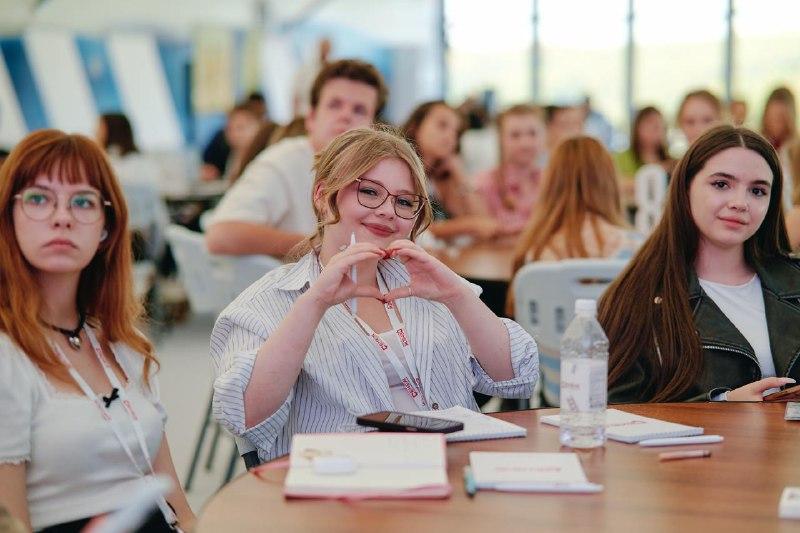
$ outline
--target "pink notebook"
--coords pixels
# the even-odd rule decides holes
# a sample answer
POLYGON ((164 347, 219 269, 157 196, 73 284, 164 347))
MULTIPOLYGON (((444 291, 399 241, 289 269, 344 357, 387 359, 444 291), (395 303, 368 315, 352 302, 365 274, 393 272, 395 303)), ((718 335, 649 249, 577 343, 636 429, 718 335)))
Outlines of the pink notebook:
POLYGON ((289 460, 290 464, 284 487, 284 496, 292 498, 398 499, 411 498, 447 498, 451 493, 451 487, 448 481, 446 463, 446 443, 443 434, 374 433, 318 434, 297 434, 293 438, 289 460))

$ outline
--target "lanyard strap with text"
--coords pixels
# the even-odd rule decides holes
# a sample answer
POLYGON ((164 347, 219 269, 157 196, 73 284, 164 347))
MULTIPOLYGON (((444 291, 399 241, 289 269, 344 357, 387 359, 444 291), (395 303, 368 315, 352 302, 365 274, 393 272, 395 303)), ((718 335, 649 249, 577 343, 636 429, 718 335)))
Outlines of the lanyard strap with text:
MULTIPOLYGON (((85 396, 93 402, 103 418, 110 426, 132 464, 147 483, 155 472, 139 418, 134 409, 128 397, 125 389, 103 355, 99 343, 91 329, 85 326, 84 330, 103 369, 112 386, 117 389, 122 405, 130 420, 137 438, 140 449, 146 461, 149 472, 143 471, 123 435, 118 422, 111 414, 110 409, 106 409, 102 401, 74 367, 57 344, 53 343, 54 349, 71 376, 81 389, 85 396)), ((158 501, 159 507, 167 523, 172 525, 177 522, 177 518, 163 496, 158 501)))
MULTIPOLYGON (((399 314, 393 302, 385 302, 384 305, 392 327, 393 332, 397 337, 405 358, 407 366, 403 364, 391 348, 368 324, 355 314, 353 316, 357 323, 374 342, 377 347, 387 358, 399 377, 406 392, 421 410, 428 410, 427 401, 423 392, 419 372, 414 375, 410 374, 408 370, 416 371, 413 354, 404 324, 400 319, 399 314)), ((387 294, 389 290, 379 274, 377 280, 381 294, 387 294)))

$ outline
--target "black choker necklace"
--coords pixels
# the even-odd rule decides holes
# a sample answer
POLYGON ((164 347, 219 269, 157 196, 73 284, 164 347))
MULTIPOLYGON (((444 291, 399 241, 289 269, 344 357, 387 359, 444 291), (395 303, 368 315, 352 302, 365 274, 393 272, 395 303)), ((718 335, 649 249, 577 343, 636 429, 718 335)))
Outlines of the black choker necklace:
POLYGON ((85 322, 85 317, 84 313, 80 313, 78 326, 73 330, 65 329, 45 322, 46 325, 52 329, 61 333, 66 337, 70 346, 75 350, 80 350, 81 346, 81 341, 80 334, 85 322))

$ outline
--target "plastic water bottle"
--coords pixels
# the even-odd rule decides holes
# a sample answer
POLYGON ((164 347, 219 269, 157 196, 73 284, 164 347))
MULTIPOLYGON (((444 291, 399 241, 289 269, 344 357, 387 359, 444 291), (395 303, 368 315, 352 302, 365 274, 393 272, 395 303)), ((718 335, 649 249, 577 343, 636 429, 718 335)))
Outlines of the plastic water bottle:
POLYGON ((607 404, 608 339, 596 317, 596 300, 580 299, 575 302, 575 317, 565 331, 561 343, 560 404, 560 441, 562 445, 577 448, 593 448, 605 445, 605 415, 607 404))

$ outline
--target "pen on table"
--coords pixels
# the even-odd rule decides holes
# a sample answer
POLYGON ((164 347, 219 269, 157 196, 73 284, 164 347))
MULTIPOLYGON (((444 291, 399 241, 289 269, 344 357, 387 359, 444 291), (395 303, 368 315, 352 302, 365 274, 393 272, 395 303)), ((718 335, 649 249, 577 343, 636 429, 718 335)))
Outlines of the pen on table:
POLYGON ((659 453, 659 461, 665 461, 695 458, 703 458, 711 456, 711 450, 688 450, 684 451, 659 453))
POLYGON ((717 435, 701 435, 697 436, 666 438, 646 439, 639 442, 640 446, 650 447, 655 446, 667 446, 693 444, 705 444, 718 443, 723 441, 724 437, 717 435))
POLYGON ((464 489, 469 498, 473 498, 477 490, 475 484, 474 478, 472 474, 471 466, 465 466, 463 469, 464 489))
MULTIPOLYGON (((355 297, 350 300, 349 304, 351 311, 353 315, 357 314, 357 300, 355 297)), ((357 284, 356 269, 356 265, 352 265, 350 271, 350 277, 354 284, 357 284)), ((351 246, 355 244, 356 242, 355 232, 351 232, 350 243, 351 246)))
POLYGON ((589 482, 581 483, 540 483, 518 482, 504 482, 493 485, 490 489, 503 492, 530 492, 553 493, 598 493, 603 491, 604 485, 589 482))

